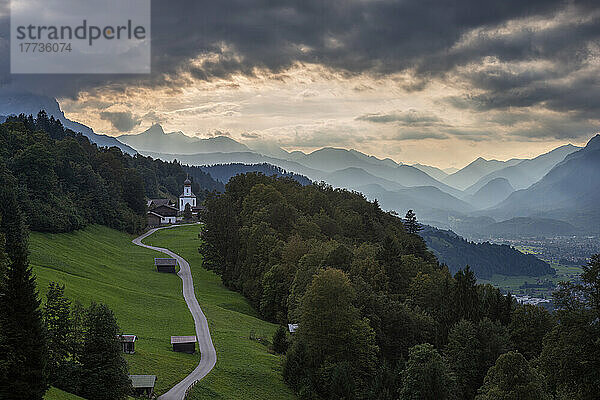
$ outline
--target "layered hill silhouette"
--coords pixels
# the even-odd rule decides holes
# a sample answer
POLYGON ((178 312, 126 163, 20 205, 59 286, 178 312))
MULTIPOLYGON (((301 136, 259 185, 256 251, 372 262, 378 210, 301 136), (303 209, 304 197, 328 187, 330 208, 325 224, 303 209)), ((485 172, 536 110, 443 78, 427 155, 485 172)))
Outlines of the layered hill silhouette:
POLYGON ((566 156, 582 148, 569 144, 557 148, 549 152, 529 160, 524 160, 515 165, 506 167, 488 174, 481 178, 474 184, 465 190, 469 194, 475 193, 492 180, 499 178, 503 178, 507 180, 514 189, 518 190, 527 188, 538 181, 556 165, 565 159, 566 156))
POLYGON ((123 135, 117 138, 97 134, 88 127, 66 118, 55 99, 26 93, 5 92, 0 90, 0 115, 35 114, 42 109, 62 122, 65 127, 84 134, 99 146, 115 146, 130 154, 139 153, 167 161, 175 160, 191 166, 206 166, 228 164, 239 164, 239 170, 253 169, 242 165, 270 165, 314 182, 323 181, 335 187, 361 191, 370 199, 377 198, 385 209, 403 213, 409 208, 418 211, 419 218, 441 227, 448 227, 467 233, 489 234, 506 232, 506 226, 512 232, 541 233, 564 231, 596 232, 600 218, 597 203, 599 198, 595 178, 598 167, 594 153, 598 139, 594 138, 584 149, 568 144, 532 159, 488 160, 479 157, 460 171, 446 170, 422 164, 407 165, 388 158, 382 159, 353 150, 327 147, 308 153, 284 150, 273 141, 255 139, 239 142, 227 136, 217 136, 204 139, 188 136, 181 132, 166 132, 157 123, 145 131, 134 135, 123 135), (562 225, 555 221, 562 221, 572 225, 562 225), (514 218, 525 217, 530 220, 514 218))
POLYGON ((600 232, 600 182, 598 178, 600 170, 600 135, 595 135, 584 148, 568 155, 564 160, 555 166, 538 182, 527 189, 516 191, 488 213, 494 217, 505 219, 516 217, 540 217, 558 219, 567 222, 588 232, 600 232))
MULTIPOLYGON (((442 181, 449 175, 449 173, 439 168, 427 165, 425 165, 417 163, 418 164, 413 164, 412 166, 426 173, 430 176, 437 180, 442 181)), ((459 170, 457 170, 452 172, 451 173, 455 172, 459 170)))
POLYGON ((466 198, 473 206, 479 209, 483 209, 491 207, 498 204, 507 198, 510 194, 514 192, 514 189, 510 183, 506 178, 495 178, 488 182, 473 195, 466 198))
POLYGON ((443 181, 444 183, 460 190, 464 190, 475 183, 484 176, 503 168, 517 164, 524 160, 520 159, 511 159, 507 161, 489 160, 479 157, 462 169, 446 177, 443 181))
POLYGON ((205 139, 192 137, 186 135, 179 131, 175 132, 165 133, 161 125, 155 124, 142 133, 131 135, 122 135, 118 137, 118 140, 133 147, 139 151, 145 151, 154 152, 158 150, 163 153, 182 154, 188 155, 189 154, 224 152, 222 153, 250 151, 248 147, 226 136, 217 136, 205 139))

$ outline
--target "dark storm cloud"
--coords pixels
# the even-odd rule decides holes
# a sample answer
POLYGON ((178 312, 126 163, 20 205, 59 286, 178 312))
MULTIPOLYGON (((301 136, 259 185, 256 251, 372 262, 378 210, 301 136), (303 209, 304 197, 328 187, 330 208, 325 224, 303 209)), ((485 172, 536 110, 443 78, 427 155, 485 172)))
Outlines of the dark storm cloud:
MULTIPOLYGON (((211 80, 239 73, 251 76, 258 70, 278 73, 298 62, 315 63, 350 75, 362 73, 376 76, 405 71, 413 77, 407 83, 397 83, 408 90, 421 91, 432 77, 463 83, 477 94, 448 99, 453 106, 485 111, 513 107, 541 106, 560 112, 576 110, 584 118, 600 111, 598 67, 590 69, 589 76, 581 76, 588 64, 592 46, 598 46, 600 38, 599 6, 593 1, 535 0, 463 0, 448 2, 415 0, 343 1, 304 0, 288 1, 246 0, 213 1, 152 1, 152 75, 79 75, 53 76, 33 75, 8 77, 8 20, 5 12, 0 13, 0 82, 10 81, 13 85, 56 96, 76 96, 78 91, 104 87, 119 88, 119 83, 144 86, 167 86, 176 90, 192 80, 211 80), (509 21, 532 21, 555 18, 560 22, 539 27, 521 26, 504 26, 504 31, 494 30, 509 21), (547 64, 545 68, 510 68, 524 62, 547 64), (483 66, 489 57, 497 61, 491 66, 483 66), (468 32, 478 32, 466 40, 468 32)), ((363 117, 374 122, 385 122, 388 116, 363 117)))
MULTIPOLYGON (((538 106, 557 112, 569 112, 578 115, 582 118, 600 118, 600 78, 598 70, 592 70, 586 73, 582 73, 575 76, 553 81, 549 78, 545 79, 543 74, 539 79, 532 80, 521 76, 507 77, 502 85, 497 85, 491 88, 486 88, 482 94, 450 97, 446 101, 458 108, 468 108, 480 111, 501 110, 507 110, 513 108, 523 108, 538 106), (514 80, 523 80, 520 85, 515 84, 514 80)), ((531 74, 526 72, 522 74, 528 76, 531 74)))
POLYGON ((127 132, 131 131, 134 127, 139 126, 141 122, 141 118, 136 117, 130 112, 115 112, 103 111, 99 114, 101 119, 109 121, 115 129, 116 129, 120 132, 127 132))

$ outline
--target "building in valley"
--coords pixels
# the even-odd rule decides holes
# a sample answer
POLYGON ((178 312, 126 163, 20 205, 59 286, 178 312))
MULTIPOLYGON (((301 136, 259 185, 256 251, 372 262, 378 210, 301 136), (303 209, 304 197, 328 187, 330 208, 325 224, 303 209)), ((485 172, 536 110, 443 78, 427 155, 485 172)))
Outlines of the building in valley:
POLYGON ((154 398, 154 388, 157 378, 155 375, 129 375, 132 385, 133 390, 133 394, 137 397, 141 397, 154 398))
POLYGON ((173 351, 177 352, 194 353, 197 340, 196 336, 171 336, 171 343, 173 347, 173 351))
POLYGON ((118 338, 122 345, 122 349, 124 353, 129 354, 134 354, 135 352, 135 341, 137 340, 137 336, 135 335, 127 335, 123 334, 125 335, 119 335, 118 338))
POLYGON ((153 227, 163 225, 172 224, 176 223, 179 211, 176 207, 168 204, 163 204, 150 209, 147 213, 147 220, 148 226, 153 227))
POLYGON ((178 264, 176 259, 172 258, 155 258, 154 263, 156 267, 158 272, 171 273, 176 273, 176 267, 178 264))

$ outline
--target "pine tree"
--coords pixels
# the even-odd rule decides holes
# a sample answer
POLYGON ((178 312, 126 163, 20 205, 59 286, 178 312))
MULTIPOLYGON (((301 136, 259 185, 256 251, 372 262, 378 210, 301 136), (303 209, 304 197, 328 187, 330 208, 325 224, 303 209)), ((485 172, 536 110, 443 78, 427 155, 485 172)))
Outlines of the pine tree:
POLYGON ((27 234, 12 180, 3 170, 0 174, 0 230, 3 234, 3 246, 5 254, 1 257, 4 261, 3 273, 0 277, 0 399, 25 400, 33 400, 42 399, 48 387, 46 362, 47 358, 46 340, 43 328, 40 306, 35 279, 28 261, 27 234))
POLYGON ((275 333, 273 337, 273 349, 276 353, 283 354, 287 351, 288 345, 288 341, 286 335, 286 330, 283 326, 279 326, 275 333))
POLYGON ((404 225, 406 230, 409 234, 416 234, 423 229, 421 226, 418 222, 415 214, 412 209, 406 213, 404 221, 404 225))
POLYGON ((88 309, 85 319, 85 331, 82 351, 80 357, 82 381, 81 390, 78 394, 90 400, 117 400, 127 398, 131 391, 131 384, 128 375, 126 362, 122 356, 121 347, 117 337, 120 331, 113 313, 106 305, 93 303, 88 309))
POLYGON ((454 303, 456 307, 456 315, 458 320, 463 319, 474 321, 478 321, 480 318, 479 301, 480 303, 479 295, 477 291, 477 280, 475 275, 468 264, 464 270, 459 270, 454 276, 456 283, 455 288, 454 303))
POLYGON ((189 203, 187 203, 184 210, 183 215, 183 216, 186 221, 190 221, 191 220, 193 215, 192 212, 191 207, 189 203))
POLYGON ((49 282, 49 288, 43 310, 43 315, 47 333, 49 376, 51 382, 55 384, 57 377, 61 375, 62 367, 73 352, 73 323, 71 317, 71 303, 64 295, 64 287, 55 282, 49 282))

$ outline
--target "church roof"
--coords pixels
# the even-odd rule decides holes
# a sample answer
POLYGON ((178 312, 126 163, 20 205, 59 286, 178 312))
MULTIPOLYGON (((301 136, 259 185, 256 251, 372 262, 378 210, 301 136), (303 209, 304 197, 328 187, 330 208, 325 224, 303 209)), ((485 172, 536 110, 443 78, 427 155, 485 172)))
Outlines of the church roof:
POLYGON ((183 193, 178 197, 181 198, 192 198, 196 197, 194 193, 190 191, 190 195, 188 196, 185 195, 185 193, 183 193))
POLYGON ((186 178, 185 182, 184 180, 184 185, 191 185, 191 180, 188 178, 186 178))

